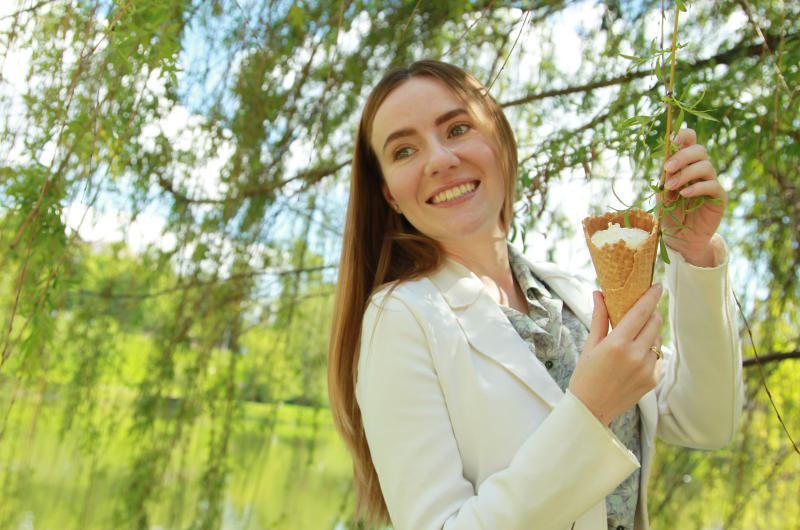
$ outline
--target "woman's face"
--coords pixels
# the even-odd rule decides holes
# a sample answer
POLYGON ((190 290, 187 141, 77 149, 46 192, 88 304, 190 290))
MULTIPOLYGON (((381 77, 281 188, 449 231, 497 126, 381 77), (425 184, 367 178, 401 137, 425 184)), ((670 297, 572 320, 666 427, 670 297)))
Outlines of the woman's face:
POLYGON ((479 244, 487 238, 505 237, 500 217, 505 195, 505 185, 499 157, 490 139, 487 122, 474 114, 441 81, 428 77, 415 77, 393 90, 379 107, 374 117, 370 141, 384 175, 383 194, 391 206, 398 205, 401 213, 417 230, 441 243, 445 250, 466 244, 479 244))

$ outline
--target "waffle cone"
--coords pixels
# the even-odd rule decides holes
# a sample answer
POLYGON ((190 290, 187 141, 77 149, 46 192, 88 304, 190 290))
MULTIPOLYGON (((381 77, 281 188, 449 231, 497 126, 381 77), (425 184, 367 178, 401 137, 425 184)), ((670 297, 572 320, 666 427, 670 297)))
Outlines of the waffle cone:
POLYGON ((642 210, 630 210, 628 214, 629 226, 625 222, 625 212, 613 212, 600 216, 587 217, 583 221, 584 233, 609 314, 612 326, 616 325, 633 305, 651 285, 653 268, 658 242, 656 220, 652 215, 642 210), (630 249, 622 240, 598 247, 592 243, 591 237, 595 232, 608 228, 609 223, 616 223, 623 227, 641 228, 650 234, 636 249, 630 249))

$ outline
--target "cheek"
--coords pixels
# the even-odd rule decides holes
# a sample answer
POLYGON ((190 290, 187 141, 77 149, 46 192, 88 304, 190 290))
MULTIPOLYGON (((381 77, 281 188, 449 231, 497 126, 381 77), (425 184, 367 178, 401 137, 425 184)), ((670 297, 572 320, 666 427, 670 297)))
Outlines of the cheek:
POLYGON ((489 141, 484 138, 476 138, 474 141, 466 142, 460 146, 458 150, 463 158, 469 159, 486 167, 492 167, 499 164, 500 157, 489 141))
POLYGON ((504 173, 500 158, 496 152, 488 144, 484 144, 479 148, 474 151, 475 155, 474 158, 475 162, 481 165, 491 178, 497 181, 503 186, 505 186, 505 180, 503 174, 504 173))
POLYGON ((410 171, 406 168, 402 168, 386 174, 384 181, 387 188, 396 201, 401 201, 408 200, 414 197, 416 192, 416 181, 413 177, 413 171, 410 171))

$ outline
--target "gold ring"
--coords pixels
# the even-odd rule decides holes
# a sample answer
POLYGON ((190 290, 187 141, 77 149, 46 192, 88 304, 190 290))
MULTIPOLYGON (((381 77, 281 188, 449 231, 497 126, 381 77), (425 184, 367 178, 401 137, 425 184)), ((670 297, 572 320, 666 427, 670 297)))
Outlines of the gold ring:
POLYGON ((663 354, 660 348, 656 348, 655 346, 650 346, 650 348, 649 349, 655 353, 658 359, 662 359, 663 358, 663 354))

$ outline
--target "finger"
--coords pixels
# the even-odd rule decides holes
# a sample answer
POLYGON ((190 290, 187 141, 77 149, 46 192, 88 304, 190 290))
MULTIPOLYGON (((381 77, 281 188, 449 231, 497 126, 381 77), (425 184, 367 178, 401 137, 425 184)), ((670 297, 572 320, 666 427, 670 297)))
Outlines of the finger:
POLYGON ((680 190, 680 194, 685 197, 698 197, 705 196, 714 199, 720 199, 722 202, 720 206, 724 206, 727 202, 727 195, 724 189, 716 179, 712 181, 706 181, 696 182, 680 190))
POLYGON ((663 373, 663 364, 664 360, 662 356, 662 358, 656 360, 654 367, 653 374, 654 380, 656 381, 656 385, 660 380, 663 373))
POLYGON ((713 166, 709 160, 701 160, 685 167, 681 170, 667 176, 665 184, 666 188, 672 190, 676 190, 693 181, 710 181, 716 179, 716 172, 713 166))
POLYGON ((637 336, 648 321, 656 307, 661 296, 663 289, 660 284, 653 284, 637 301, 620 321, 614 331, 618 334, 632 338, 637 336))
POLYGON ((659 334, 656 339, 656 341, 654 345, 653 345, 655 348, 660 350, 663 344, 663 340, 660 334, 659 334))
POLYGON ((705 147, 699 144, 695 144, 684 148, 673 154, 666 162, 664 167, 668 174, 675 173, 695 163, 708 160, 708 153, 705 147))
POLYGON ((696 132, 690 128, 684 128, 674 133, 673 142, 674 143, 683 147, 687 147, 696 144, 697 138, 696 132))
POLYGON ((640 351, 649 350, 650 347, 660 342, 660 332, 663 321, 658 310, 656 308, 652 313, 650 317, 633 342, 640 351))
POLYGON ((654 376, 657 382, 661 377, 663 368, 662 367, 664 360, 663 350, 662 350, 663 342, 660 334, 654 347, 660 351, 663 351, 661 357, 653 356, 656 357, 654 365, 654 376))
MULTIPOLYGON (((663 351, 662 350, 663 340, 660 333, 656 336, 656 337, 654 342, 652 346, 655 349, 659 351, 663 351)), ((662 356, 663 356, 663 352, 662 352, 662 356)))
POLYGON ((594 308, 588 337, 586 343, 586 348, 593 347, 601 341, 608 333, 609 321, 609 317, 606 305, 603 297, 601 291, 594 291, 593 296, 594 308))

